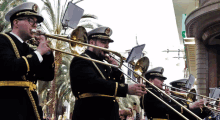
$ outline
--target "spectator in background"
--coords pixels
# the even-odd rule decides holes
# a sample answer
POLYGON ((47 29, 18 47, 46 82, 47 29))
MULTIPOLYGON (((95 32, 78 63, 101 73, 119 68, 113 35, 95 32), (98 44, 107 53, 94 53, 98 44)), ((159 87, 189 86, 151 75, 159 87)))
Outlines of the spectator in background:
POLYGON ((120 120, 127 120, 131 115, 132 117, 132 112, 129 110, 128 110, 122 109, 124 110, 119 110, 119 114, 120 120))

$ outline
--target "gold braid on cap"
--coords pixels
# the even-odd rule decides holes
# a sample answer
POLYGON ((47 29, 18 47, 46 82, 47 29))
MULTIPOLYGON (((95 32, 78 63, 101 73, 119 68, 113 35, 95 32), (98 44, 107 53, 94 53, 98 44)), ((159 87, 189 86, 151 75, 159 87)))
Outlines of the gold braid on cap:
POLYGON ((185 83, 177 83, 177 85, 185 85, 185 83))
POLYGON ((110 39, 109 36, 101 35, 92 35, 92 37, 96 37, 102 39, 110 39))
POLYGON ((159 73, 150 73, 150 75, 155 75, 156 76, 163 77, 163 75, 159 73))
POLYGON ((18 16, 22 14, 27 15, 39 15, 35 13, 30 11, 26 11, 24 12, 20 12, 15 15, 18 16))

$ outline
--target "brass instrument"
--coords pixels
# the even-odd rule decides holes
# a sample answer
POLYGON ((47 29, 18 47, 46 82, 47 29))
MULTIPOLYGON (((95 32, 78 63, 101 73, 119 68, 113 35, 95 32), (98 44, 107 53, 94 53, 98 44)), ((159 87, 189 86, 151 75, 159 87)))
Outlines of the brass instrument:
MULTIPOLYGON (((179 103, 174 99, 165 93, 164 93, 157 87, 144 78, 143 75, 147 70, 149 66, 149 59, 146 57, 142 57, 144 58, 139 59, 137 63, 135 64, 134 68, 136 68, 136 70, 135 72, 132 68, 130 68, 123 64, 126 67, 130 70, 135 74, 136 74, 138 78, 141 78, 157 89, 157 90, 161 92, 169 98, 175 102, 186 110, 198 119, 201 120, 203 120, 185 107, 179 103), (136 71, 138 70, 142 71, 141 75, 137 72, 136 71), (142 64, 144 65, 141 65, 142 64)), ((146 88, 144 88, 148 91, 147 92, 151 94, 167 106, 179 115, 186 120, 188 120, 188 118, 187 118, 175 109, 172 107, 167 103, 159 97, 146 88)), ((121 70, 119 69, 122 73, 128 77, 136 83, 139 83, 121 70)), ((117 60, 116 58, 115 60, 117 60)))
POLYGON ((189 93, 194 95, 199 96, 203 98, 205 98, 216 101, 220 101, 220 100, 219 100, 212 98, 202 95, 192 92, 187 92, 189 91, 181 89, 174 87, 173 87, 163 84, 163 86, 164 86, 178 90, 183 91, 187 93, 189 93))
POLYGON ((62 36, 47 34, 42 32, 38 32, 34 29, 32 29, 32 32, 37 34, 39 35, 43 35, 47 37, 68 42, 70 43, 70 47, 71 49, 75 47, 77 45, 83 45, 87 46, 92 47, 103 50, 104 51, 110 52, 114 54, 119 57, 120 57, 120 62, 119 66, 113 65, 115 64, 110 64, 93 59, 85 57, 75 53, 71 53, 62 51, 58 49, 52 48, 50 46, 50 49, 56 51, 71 55, 82 58, 87 60, 91 60, 91 61, 106 65, 111 66, 116 68, 120 68, 122 66, 123 60, 123 59, 120 53, 114 51, 101 47, 95 46, 90 44, 84 43, 86 40, 87 42, 87 34, 85 28, 81 26, 78 27, 73 31, 71 35, 72 35, 71 38, 73 39, 69 39, 62 36), (84 41, 84 42, 80 42, 80 41, 84 41))
POLYGON ((183 93, 175 91, 170 91, 171 93, 172 94, 176 96, 179 96, 186 99, 188 94, 189 93, 183 93))
POLYGON ((196 100, 196 95, 191 93, 196 93, 196 91, 193 87, 193 89, 191 89, 189 94, 188 94, 186 98, 192 101, 193 102, 197 101, 196 100))
MULTIPOLYGON (((195 102, 195 95, 190 93, 185 93, 174 91, 171 90, 171 92, 170 90, 171 94, 175 95, 175 96, 183 98, 192 102, 195 102)), ((193 89, 192 88, 192 90, 193 90, 193 89)))
MULTIPOLYGON (((144 57, 140 59, 136 62, 136 63, 134 67, 134 71, 137 72, 144 74, 147 70, 149 66, 149 61, 148 57, 144 57)), ((134 73, 134 76, 137 78, 139 78, 139 75, 134 73)))
MULTIPOLYGON (((185 110, 195 117, 200 120, 203 120, 201 118, 192 112, 184 106, 178 102, 173 98, 169 95, 165 93, 159 88, 155 86, 155 85, 150 82, 145 78, 142 76, 139 77, 141 78, 146 82, 155 88, 160 92, 162 93, 167 97, 173 101, 180 106, 185 110)), ((173 108, 168 104, 161 99, 157 96, 151 92, 151 91, 146 88, 147 92, 151 94, 162 102, 169 107, 179 115, 185 119, 187 119, 187 118, 173 108)), ((135 74, 139 74, 137 72, 133 71, 135 74)))
MULTIPOLYGON (((81 42, 77 41, 80 39, 87 39, 87 35, 83 35, 86 34, 85 29, 85 28, 78 27, 74 30, 76 34, 79 33, 82 35, 72 35, 74 36, 70 38, 76 39, 74 40, 65 38, 60 36, 56 36, 40 32, 40 33, 37 34, 45 35, 47 37, 64 41, 71 43, 74 46, 72 43, 74 43, 87 46, 92 47, 103 50, 104 51, 110 52, 120 57, 120 65, 118 66, 111 64, 106 63, 93 59, 88 58, 77 54, 65 52, 58 49, 55 49, 50 47, 50 49, 56 51, 71 55, 82 58, 88 60, 89 60, 102 64, 114 67, 120 69, 123 64, 123 60, 122 56, 118 53, 114 51, 108 50, 108 49, 96 46, 81 42)), ((162 92, 160 89, 150 82, 148 80, 132 69, 129 68, 133 73, 139 75, 138 77, 142 78, 145 81, 156 89, 175 102, 184 109, 188 112, 192 114, 195 117, 200 120, 202 120, 202 119, 189 110, 184 106, 179 103, 174 99, 167 94, 162 92)), ((176 110, 173 108, 168 104, 153 93, 149 90, 146 87, 147 92, 151 94, 156 97, 156 98, 162 102, 174 111, 179 115, 185 119, 188 120, 188 119, 176 110)), ((37 31, 36 30, 32 30, 33 33, 37 33, 37 31)), ((142 66, 142 68, 147 68, 149 67, 144 67, 142 66)), ((147 65, 147 62, 144 64, 147 65)), ((70 47, 72 47, 71 44, 70 47)))
MULTIPOLYGON (((187 104, 189 104, 195 102, 195 98, 194 100, 196 92, 195 94, 191 94, 194 93, 194 89, 191 89, 189 93, 183 93, 176 91, 170 91, 173 95, 170 96, 176 99, 179 99, 187 102, 187 104)), ((205 103, 204 106, 205 107, 216 112, 220 112, 220 110, 218 110, 214 108, 208 107, 205 103)), ((214 106, 216 106, 215 104, 214 106)))

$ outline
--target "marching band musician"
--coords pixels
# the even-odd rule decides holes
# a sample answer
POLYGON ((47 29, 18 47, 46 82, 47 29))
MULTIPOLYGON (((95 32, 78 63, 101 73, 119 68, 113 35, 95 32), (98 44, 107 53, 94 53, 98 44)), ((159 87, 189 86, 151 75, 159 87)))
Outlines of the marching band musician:
MULTIPOLYGON (((220 110, 220 102, 218 101, 216 101, 215 105, 218 107, 215 109, 220 110)), ((220 120, 220 115, 218 114, 216 114, 215 117, 216 120, 220 120)), ((220 100, 220 98, 217 98, 217 100, 220 100)))
MULTIPOLYGON (((144 97, 141 97, 140 102, 141 102, 141 106, 144 110, 149 120, 156 120, 160 119, 167 120, 165 119, 173 120, 177 120, 184 119, 175 112, 160 101, 155 97, 149 93, 147 94, 145 94, 144 97)), ((157 67, 147 71, 147 73, 145 75, 146 79, 160 89, 162 89, 162 87, 164 80, 168 79, 162 75, 164 70, 162 67, 157 67)), ((148 89, 163 100, 170 105, 175 109, 191 120, 195 119, 196 120, 196 118, 191 116, 191 114, 186 111, 180 106, 178 105, 173 103, 173 101, 169 99, 155 88, 153 86, 146 84, 147 89, 148 89)), ((203 105, 199 104, 192 104, 185 106, 189 109, 193 109, 203 107, 203 105)), ((167 89, 164 91, 168 94, 170 94, 170 91, 167 89)))
MULTIPOLYGON (((203 105, 204 104, 204 100, 202 99, 198 101, 196 101, 196 95, 194 95, 189 93, 186 95, 185 93, 187 92, 175 89, 172 88, 173 91, 177 91, 177 92, 185 94, 186 96, 179 95, 177 94, 173 94, 173 95, 177 97, 182 98, 183 99, 179 99, 177 98, 177 101, 183 105, 188 106, 186 105, 192 104, 196 104, 200 105, 199 104, 203 105), (185 101, 186 100, 191 101, 192 103, 185 101), (183 100, 184 98, 185 100, 183 100)), ((188 91, 191 88, 186 87, 187 81, 190 79, 179 79, 181 80, 177 80, 170 82, 170 84, 173 88, 174 87, 188 91)), ((203 108, 199 108, 189 109, 197 115, 202 118, 204 118, 210 115, 211 114, 211 110, 207 109, 209 108, 204 107, 203 108)), ((195 89, 194 88, 189 91, 195 93, 196 93, 195 89)), ((172 92, 170 93, 172 94, 172 92)))
MULTIPOLYGON (((220 120, 219 112, 212 111, 210 116, 205 118, 204 120, 220 120)), ((208 107, 216 109, 214 108, 216 107, 214 107, 215 104, 216 106, 217 111, 218 110, 220 110, 220 109, 219 105, 220 107, 219 103, 220 103, 219 101, 215 101, 215 102, 214 105, 213 105, 213 104, 206 105, 208 106, 208 107)), ((219 98, 216 99, 219 100, 219 98)))
POLYGON ((39 102, 37 92, 35 91, 36 87, 37 80, 49 81, 53 80, 54 76, 54 66, 53 68, 54 57, 52 53, 46 55, 44 54, 51 50, 47 46, 46 38, 42 35, 35 38, 40 43, 35 51, 24 42, 34 37, 31 31, 32 29, 36 29, 38 23, 42 22, 43 18, 39 12, 38 5, 34 3, 30 2, 26 2, 9 11, 5 17, 6 20, 11 22, 12 31, 4 34, 0 34, 0 65, 1 63, 0 72, 1 70, 0 87, 1 94, 0 97, 0 108, 1 110, 0 115, 0 119, 7 120, 38 120, 43 119, 42 110, 38 102, 39 102))
MULTIPOLYGON (((126 94, 142 96, 142 95, 146 94, 145 85, 141 84, 133 84, 131 85, 125 84, 125 79, 121 71, 115 68, 88 60, 82 59, 83 58, 74 57, 71 63, 70 70, 71 85, 72 91, 76 99, 72 120, 85 120, 89 119, 96 120, 119 120, 119 107, 117 101, 114 97, 126 97, 126 94)), ((112 43, 113 41, 110 37, 112 33, 111 29, 107 27, 100 27, 95 29, 88 32, 88 42, 89 44, 105 48, 109 48, 109 43, 112 43)), ((92 47, 88 47, 86 51, 82 55, 86 57, 102 61, 107 57, 108 62, 115 65, 119 65, 114 59, 110 57, 105 55, 103 50, 96 48, 92 47)))

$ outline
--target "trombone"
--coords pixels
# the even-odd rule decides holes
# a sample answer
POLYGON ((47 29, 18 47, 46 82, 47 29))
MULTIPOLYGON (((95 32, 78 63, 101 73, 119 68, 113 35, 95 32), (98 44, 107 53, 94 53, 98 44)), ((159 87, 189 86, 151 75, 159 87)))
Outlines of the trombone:
POLYGON ((87 41, 88 37, 87 39, 87 33, 84 27, 80 26, 78 26, 73 32, 72 30, 71 37, 72 39, 73 37, 73 40, 66 38, 62 36, 47 34, 42 32, 38 32, 34 29, 31 30, 33 34, 34 33, 39 35, 43 35, 47 37, 68 42, 70 43, 70 48, 72 48, 72 45, 78 44, 87 46, 92 47, 103 50, 104 51, 110 52, 114 54, 119 57, 120 57, 120 62, 119 66, 116 65, 103 62, 102 62, 98 60, 93 59, 82 56, 78 54, 74 53, 65 52, 61 50, 53 48, 49 46, 51 50, 57 51, 63 53, 70 55, 72 55, 78 57, 95 62, 109 66, 111 66, 117 68, 121 68, 123 62, 123 58, 120 53, 107 49, 102 47, 96 46, 89 44, 77 41, 80 40, 84 39, 84 41, 87 41), (76 44, 73 44, 74 43, 76 44))
MULTIPOLYGON (((172 97, 176 99, 179 99, 185 101, 189 103, 193 103, 194 101, 193 102, 192 98, 188 98, 189 93, 190 94, 198 96, 204 96, 193 92, 189 92, 186 90, 181 89, 174 87, 168 86, 164 84, 162 85, 164 86, 176 89, 181 91, 185 91, 187 93, 182 93, 177 91, 173 91, 171 90, 170 92, 175 95, 169 95, 172 97), (183 98, 178 97, 176 96, 180 96, 183 98)), ((206 104, 204 104, 204 108, 205 107, 216 112, 220 112, 220 110, 218 110, 214 108, 208 107, 207 104, 208 104, 211 105, 213 105, 209 103, 209 102, 206 104)), ((205 95, 206 98, 211 99, 215 101, 220 101, 213 98, 207 97, 205 95)), ((216 105, 214 105, 212 106, 219 107, 216 105)))
MULTIPOLYGON (((173 101, 184 109, 195 117, 200 120, 203 120, 201 118, 192 112, 184 106, 178 102, 173 98, 169 96, 169 95, 165 93, 160 89, 150 82, 145 78, 142 76, 140 76, 143 80, 155 88, 160 92, 162 93, 173 101)), ((137 72, 133 71, 135 74, 139 74, 137 72)), ((149 92, 151 92, 147 89, 145 89, 149 92)))
MULTIPOLYGON (((181 98, 176 96, 170 95, 172 97, 176 99, 179 99, 190 103, 194 103, 192 102, 194 101, 188 100, 185 98, 181 98)), ((219 113, 220 111, 220 110, 214 109, 216 108, 208 107, 208 106, 204 104, 204 108, 205 107, 209 109, 219 113)), ((180 97, 182 93, 174 93, 180 95, 180 97)), ((212 106, 219 107, 215 105, 214 105, 212 106)), ((185 96, 185 94, 182 95, 185 96)), ((210 105, 211 105, 211 104, 210 103, 210 105)))
MULTIPOLYGON (((212 98, 202 95, 196 93, 190 92, 189 92, 186 90, 181 89, 174 87, 173 87, 163 84, 163 86, 164 86, 178 90, 186 92, 186 94, 189 93, 194 95, 199 96, 203 98, 205 98, 216 101, 220 101, 220 100, 219 100, 212 98)), ((177 91, 172 91, 175 92, 177 91)))
MULTIPOLYGON (((87 58, 77 54, 65 52, 58 49, 55 49, 50 47, 51 49, 52 50, 60 52, 71 55, 82 58, 88 60, 89 60, 102 64, 114 67, 120 69, 123 63, 123 58, 120 53, 114 52, 116 51, 108 50, 108 49, 96 46, 81 42, 77 41, 78 40, 83 39, 87 39, 87 33, 84 27, 80 26, 73 31, 71 35, 74 35, 70 38, 75 38, 72 40, 68 39, 63 37, 57 36, 52 35, 41 32, 40 33, 33 29, 32 28, 32 32, 41 35, 45 35, 47 37, 60 40, 71 43, 74 43, 87 46, 92 47, 103 50, 109 52, 113 53, 114 54, 119 57, 120 57, 120 65, 118 66, 112 64, 108 64, 94 59, 87 58)), ((184 106, 179 103, 174 99, 165 93, 164 93, 157 87, 147 80, 142 76, 140 76, 137 72, 132 69, 130 69, 132 72, 136 74, 141 78, 147 82, 159 91, 161 92, 172 100, 184 109, 190 113, 195 117, 200 120, 202 120, 202 119, 189 110, 184 106)), ((157 96, 151 92, 151 91, 146 88, 147 91, 158 99, 173 110, 182 117, 187 120, 189 120, 188 119, 172 107, 157 96)))
MULTIPOLYGON (((162 90, 157 87, 153 84, 144 78, 143 75, 139 75, 138 71, 140 71, 142 74, 146 72, 148 68, 149 64, 149 59, 146 57, 144 57, 140 59, 136 62, 134 69, 135 68, 134 70, 127 66, 123 64, 126 67, 133 72, 135 77, 137 78, 137 77, 141 78, 147 82, 159 91, 175 102, 177 104, 180 106, 195 117, 200 120, 202 120, 201 118, 192 112, 184 106, 171 97, 167 94, 163 92, 162 91, 162 90)), ((159 100, 170 108, 183 118, 187 120, 189 119, 187 118, 183 115, 180 113, 175 109, 164 101, 149 90, 146 87, 147 92, 148 92, 158 99, 159 100)), ((122 73, 128 77, 136 83, 139 83, 136 81, 128 75, 123 72, 123 71, 119 69, 122 73)), ((117 60, 116 58, 115 60, 117 60)))
MULTIPOLYGON (((140 76, 137 72, 138 71, 142 72, 141 71, 143 72, 141 73, 145 73, 147 71, 149 64, 149 59, 146 57, 144 57, 140 59, 135 63, 137 64, 133 63, 131 64, 134 65, 136 69, 134 70, 127 66, 123 64, 122 65, 126 67, 130 70, 134 72, 135 72, 136 70, 136 74, 134 73, 135 78, 136 77, 140 76)), ((145 88, 147 91, 148 92, 158 99, 160 101, 163 103, 179 115, 186 120, 190 120, 187 118, 171 106, 160 98, 146 88, 145 88)), ((125 73, 120 69, 119 69, 122 73, 132 80, 133 82, 138 83, 138 82, 125 73)), ((114 59, 118 61, 118 60, 113 57, 114 59)))

